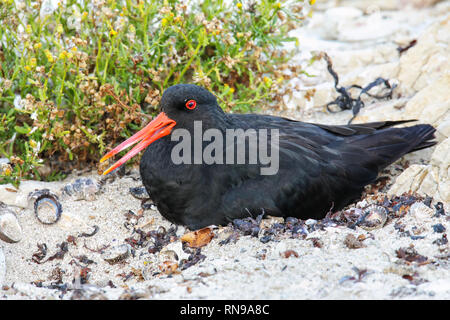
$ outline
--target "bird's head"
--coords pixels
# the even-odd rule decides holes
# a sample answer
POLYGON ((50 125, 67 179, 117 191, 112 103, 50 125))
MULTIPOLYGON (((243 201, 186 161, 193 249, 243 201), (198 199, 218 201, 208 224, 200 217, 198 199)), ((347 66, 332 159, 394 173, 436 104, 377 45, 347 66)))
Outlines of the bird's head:
POLYGON ((174 127, 180 128, 184 128, 189 130, 193 127, 194 121, 203 121, 206 125, 223 115, 222 109, 218 106, 217 101, 215 96, 203 87, 190 84, 180 84, 169 87, 164 92, 160 102, 160 114, 155 118, 146 126, 131 137, 107 153, 99 162, 103 162, 125 149, 137 143, 139 143, 123 157, 104 172, 105 175, 123 164, 155 141, 171 133, 174 127))

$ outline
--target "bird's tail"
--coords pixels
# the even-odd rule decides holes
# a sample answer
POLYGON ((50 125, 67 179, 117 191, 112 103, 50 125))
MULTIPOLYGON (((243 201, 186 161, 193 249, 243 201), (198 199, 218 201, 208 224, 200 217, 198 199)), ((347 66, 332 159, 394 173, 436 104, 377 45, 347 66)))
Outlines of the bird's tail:
POLYGON ((406 154, 412 152, 430 147, 436 144, 437 142, 433 140, 436 129, 430 125, 426 124, 421 124, 402 128, 385 128, 377 130, 372 134, 356 136, 351 142, 363 147, 369 152, 383 159, 379 164, 383 167, 392 163, 406 154))

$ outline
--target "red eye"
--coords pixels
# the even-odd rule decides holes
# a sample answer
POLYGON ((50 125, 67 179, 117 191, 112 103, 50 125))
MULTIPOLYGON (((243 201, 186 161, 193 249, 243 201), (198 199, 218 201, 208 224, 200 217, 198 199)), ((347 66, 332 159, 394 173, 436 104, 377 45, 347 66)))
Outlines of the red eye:
POLYGON ((197 104, 195 100, 190 100, 186 102, 186 108, 190 109, 188 110, 192 110, 196 107, 196 103, 197 104))

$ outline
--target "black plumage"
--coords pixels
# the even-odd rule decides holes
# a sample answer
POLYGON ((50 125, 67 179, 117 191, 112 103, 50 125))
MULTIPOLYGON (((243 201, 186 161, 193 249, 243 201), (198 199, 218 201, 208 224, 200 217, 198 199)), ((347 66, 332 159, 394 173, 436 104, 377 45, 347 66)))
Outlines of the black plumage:
POLYGON ((203 88, 193 85, 177 85, 166 89, 161 100, 161 111, 176 122, 174 129, 183 128, 192 133, 194 120, 202 120, 203 130, 214 128, 224 131, 231 128, 279 129, 279 172, 274 175, 260 175, 261 164, 173 164, 170 157, 172 148, 179 142, 171 141, 170 135, 162 137, 147 148, 141 160, 140 169, 143 184, 162 215, 172 222, 185 225, 192 229, 196 229, 213 224, 218 225, 226 224, 234 219, 262 213, 278 216, 291 216, 303 219, 322 219, 330 209, 339 210, 359 197, 365 186, 375 181, 380 171, 407 153, 432 146, 435 129, 430 125, 422 124, 401 128, 391 127, 408 121, 392 121, 347 125, 326 125, 306 123, 274 116, 251 114, 227 114, 218 106, 215 96, 203 88), (185 103, 194 99, 197 105, 194 110, 187 109, 185 103))

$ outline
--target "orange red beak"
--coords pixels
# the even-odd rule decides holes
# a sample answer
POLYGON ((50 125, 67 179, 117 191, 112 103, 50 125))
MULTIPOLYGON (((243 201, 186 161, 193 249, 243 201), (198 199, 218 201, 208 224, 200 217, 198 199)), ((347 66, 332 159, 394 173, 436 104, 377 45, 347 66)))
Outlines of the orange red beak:
POLYGON ((121 151, 131 146, 136 143, 139 143, 123 157, 109 168, 103 173, 105 175, 124 164, 126 162, 155 141, 171 133, 172 129, 176 124, 176 122, 168 117, 163 111, 156 117, 150 123, 131 137, 113 149, 100 159, 100 162, 107 160, 121 151))

